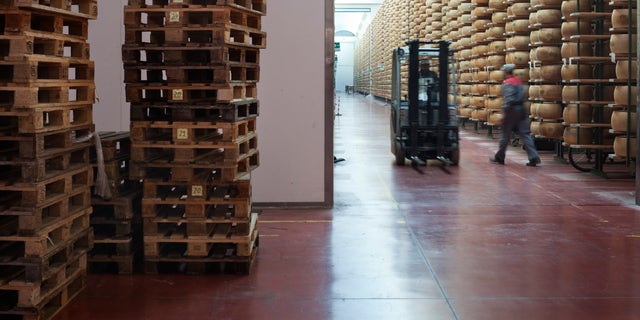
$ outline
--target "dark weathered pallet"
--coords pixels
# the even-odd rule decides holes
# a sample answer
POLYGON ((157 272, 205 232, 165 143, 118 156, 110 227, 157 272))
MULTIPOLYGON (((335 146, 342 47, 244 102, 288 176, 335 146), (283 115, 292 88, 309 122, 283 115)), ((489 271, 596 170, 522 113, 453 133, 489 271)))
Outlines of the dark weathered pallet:
POLYGON ((256 29, 235 25, 227 24, 223 26, 189 27, 174 28, 168 27, 129 27, 125 28, 125 44, 140 44, 163 45, 175 46, 176 45, 191 46, 212 44, 219 45, 232 45, 243 46, 262 49, 266 48, 266 33, 256 29))
POLYGON ((142 250, 138 250, 138 251, 129 255, 110 255, 90 253, 88 259, 88 273, 115 273, 123 275, 129 275, 134 273, 142 261, 142 250))
POLYGON ((222 121, 235 122, 259 116, 259 101, 254 99, 248 99, 229 103, 211 104, 194 104, 190 105, 172 104, 132 104, 130 117, 132 121, 222 121))
POLYGON ((93 19, 97 18, 98 9, 97 0, 3 0, 0 4, 0 8, 7 8, 11 9, 18 8, 26 8, 37 11, 59 14, 87 19, 93 19))
POLYGON ((141 195, 140 190, 135 190, 130 193, 125 195, 120 195, 116 198, 106 200, 96 197, 92 198, 92 204, 93 210, 92 217, 117 220, 130 220, 140 216, 141 212, 141 204, 140 199, 141 195))
POLYGON ((186 83, 193 84, 207 84, 214 83, 225 84, 233 82, 240 82, 245 83, 258 82, 260 73, 259 66, 255 65, 249 66, 235 66, 229 65, 207 66, 152 66, 125 66, 125 83, 159 83, 182 84, 186 83))
POLYGON ((3 34, 22 35, 28 33, 51 33, 62 36, 72 37, 86 41, 88 38, 88 20, 84 18, 51 12, 34 10, 4 9, 0 5, 0 20, 5 23, 0 25, 3 34))
POLYGON ((183 46, 151 45, 125 44, 122 49, 123 55, 124 68, 132 66, 206 66, 218 64, 224 64, 246 66, 255 66, 260 64, 260 49, 233 45, 222 45, 183 46))
POLYGON ((110 237, 106 237, 96 236, 94 239, 94 244, 92 254, 102 255, 117 256, 127 256, 133 254, 137 249, 141 243, 141 239, 135 240, 131 234, 127 236, 110 237))
MULTIPOLYGON (((256 83, 239 83, 191 85, 185 84, 163 84, 131 83, 126 85, 126 96, 127 102, 135 103, 174 104, 193 104, 230 103, 238 100, 257 99, 257 87, 256 83)), ((2 88, 0 88, 0 94, 2 94, 2 88)))
POLYGON ((92 227, 93 227, 95 238, 104 240, 108 243, 108 239, 114 239, 114 241, 120 241, 123 237, 125 238, 133 236, 134 237, 141 235, 142 221, 139 214, 136 218, 129 220, 124 220, 92 216, 90 222, 92 227))
POLYGON ((180 232, 172 233, 148 235, 144 235, 144 247, 145 257, 168 257, 180 255, 186 257, 235 256, 244 257, 251 256, 253 247, 258 235, 258 231, 257 227, 258 221, 257 214, 252 214, 251 222, 242 230, 235 230, 231 224, 217 224, 208 236, 189 237, 180 232), (233 233, 236 231, 241 231, 245 233, 233 233))

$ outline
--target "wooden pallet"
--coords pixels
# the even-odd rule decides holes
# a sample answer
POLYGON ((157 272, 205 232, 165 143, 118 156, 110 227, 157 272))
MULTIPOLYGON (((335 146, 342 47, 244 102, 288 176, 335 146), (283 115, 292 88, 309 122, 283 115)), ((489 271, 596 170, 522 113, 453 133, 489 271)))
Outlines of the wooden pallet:
POLYGON ((88 273, 116 273, 122 275, 130 275, 134 273, 138 265, 142 260, 142 250, 138 250, 138 251, 129 255, 113 255, 90 253, 88 259, 88 273))
POLYGON ((97 0, 3 0, 0 4, 0 8, 6 8, 11 9, 20 8, 40 12, 52 13, 87 19, 96 19, 97 17, 98 9, 97 0))
POLYGON ((0 56, 5 60, 21 60, 25 58, 25 55, 40 55, 54 57, 73 59, 89 59, 90 55, 90 46, 87 42, 70 37, 64 38, 60 36, 43 33, 30 33, 23 35, 0 35, 0 56))
POLYGON ((259 238, 257 238, 254 244, 251 256, 241 257, 236 256, 218 257, 146 257, 144 263, 144 272, 147 274, 173 273, 183 273, 195 275, 212 274, 250 274, 257 255, 259 244, 259 238))
POLYGON ((266 12, 266 0, 128 0, 128 6, 133 7, 165 7, 170 8, 193 7, 226 6, 232 7, 264 15, 266 12))
POLYGON ((80 191, 84 191, 93 184, 93 171, 91 167, 88 166, 84 167, 80 167, 74 170, 70 170, 58 175, 42 181, 36 182, 6 181, 0 186, 0 190, 8 194, 13 193, 20 195, 20 201, 19 206, 24 207, 40 207, 57 201, 60 197, 80 191))
POLYGON ((249 179, 252 171, 256 169, 259 165, 259 154, 257 150, 252 150, 238 159, 235 164, 230 164, 221 157, 218 161, 199 163, 195 163, 187 165, 175 164, 171 162, 154 161, 148 162, 131 163, 130 177, 138 179, 163 179, 167 181, 178 182, 183 182, 191 180, 195 176, 199 176, 207 173, 213 181, 230 182, 249 179))
POLYGON ((122 220, 110 218, 98 217, 92 216, 90 222, 93 228, 95 239, 118 239, 122 237, 129 237, 134 236, 141 232, 141 224, 140 213, 136 217, 130 220, 122 220))
POLYGON ((203 173, 202 175, 193 177, 190 181, 183 182, 179 181, 169 181, 157 179, 145 179, 143 186, 143 197, 146 199, 171 199, 176 198, 184 200, 195 201, 225 200, 228 201, 237 198, 251 198, 251 180, 241 180, 234 182, 213 181, 208 173, 203 173))
POLYGON ((209 142, 194 144, 181 144, 149 141, 133 143, 131 160, 136 163, 143 162, 172 162, 179 165, 183 165, 208 162, 212 164, 217 163, 223 163, 229 165, 236 165, 239 160, 250 155, 255 150, 257 150, 257 137, 255 133, 249 133, 243 139, 239 139, 235 142, 219 142, 217 143, 209 142))
POLYGON ((106 200, 96 197, 92 199, 93 212, 92 217, 97 218, 117 220, 130 220, 140 216, 141 209, 141 201, 140 199, 141 195, 139 190, 135 190, 130 193, 125 195, 121 195, 116 198, 106 200))
POLYGON ((60 247, 64 247, 69 240, 74 238, 79 234, 83 234, 90 226, 89 220, 90 208, 87 212, 79 212, 74 215, 66 217, 39 230, 33 235, 29 236, 22 236, 15 233, 11 234, 4 234, 0 235, 0 241, 7 243, 14 242, 21 243, 24 248, 24 257, 28 258, 44 256, 57 251, 60 247))
POLYGON ((229 256, 251 256, 254 243, 258 235, 257 225, 258 223, 258 214, 252 214, 250 225, 241 233, 234 233, 234 230, 230 224, 218 224, 211 232, 208 236, 203 236, 191 237, 179 232, 175 233, 158 234, 150 235, 145 234, 144 239, 144 247, 145 257, 169 257, 179 255, 189 257, 229 256))
MULTIPOLYGON (((109 164, 105 164, 107 169, 108 181, 108 186, 111 194, 111 198, 105 198, 102 200, 108 200, 118 198, 122 196, 125 196, 133 192, 141 190, 142 182, 138 180, 133 180, 128 178, 130 169, 128 165, 122 167, 118 166, 119 167, 115 169, 124 169, 118 172, 123 176, 119 178, 111 178, 109 175, 113 173, 109 173, 111 166, 110 166, 113 162, 109 164)), ((96 187, 94 185, 91 190, 92 190, 92 194, 96 195, 95 194, 96 187)), ((96 176, 98 168, 94 167, 94 177, 96 176)), ((122 162, 128 164, 128 161, 124 161, 122 162)))
POLYGON ((256 134, 256 119, 252 118, 235 122, 211 121, 193 121, 189 122, 167 121, 136 121, 131 123, 131 139, 134 144, 140 143, 151 142, 163 144, 198 145, 217 144, 225 142, 236 142, 245 140, 250 136, 256 134))
POLYGON ((0 24, 4 34, 21 35, 29 32, 38 33, 51 33, 63 36, 69 36, 86 41, 88 38, 88 23, 87 19, 75 16, 63 15, 45 11, 35 11, 16 9, 4 9, 0 6, 0 21, 4 21, 4 25, 0 24))
POLYGON ((87 125, 74 128, 34 134, 20 134, 8 131, 0 132, 0 159, 13 159, 30 160, 42 158, 47 158, 66 153, 70 153, 91 145, 87 138, 93 131, 93 125, 87 125))
POLYGON ((109 237, 104 237, 98 236, 94 238, 94 244, 92 252, 97 255, 120 256, 128 256, 134 253, 137 249, 139 240, 137 242, 132 235, 127 236, 109 237))
POLYGON ((221 219, 221 213, 225 218, 234 219, 243 219, 247 218, 251 210, 251 198, 237 198, 232 200, 186 201, 179 201, 175 199, 146 199, 142 198, 142 216, 145 218, 154 218, 156 217, 164 219, 178 215, 183 216, 189 219, 193 218, 200 219, 221 219))
POLYGON ((125 68, 131 66, 179 66, 183 65, 198 66, 206 66, 214 64, 225 64, 246 66, 259 65, 260 61, 260 49, 234 45, 223 45, 179 46, 155 45, 147 44, 143 45, 133 44, 124 44, 122 51, 124 64, 125 68))
POLYGON ((259 113, 259 101, 254 99, 248 99, 229 103, 192 105, 170 104, 131 104, 131 110, 130 117, 131 121, 196 121, 200 120, 213 121, 224 121, 233 122, 247 119, 257 117, 259 113))
MULTIPOLYGON (((169 235, 172 237, 178 237, 183 236, 184 238, 205 240, 211 237, 219 237, 224 234, 245 235, 250 232, 251 221, 249 217, 243 218, 227 217, 222 212, 223 216, 204 219, 176 217, 150 218, 145 218, 143 223, 145 236, 156 237, 165 237, 169 235)), ((225 210, 227 214, 231 215, 231 211, 225 210)))
MULTIPOLYGON (((49 291, 47 295, 38 306, 22 308, 17 306, 11 309, 4 309, 0 310, 0 316, 4 319, 37 320, 50 320, 77 296, 86 286, 86 270, 81 270, 68 280, 52 290, 49 291)), ((8 297, 3 297, 9 301, 16 299, 15 294, 8 293, 8 297)))
POLYGON ((260 67, 256 65, 246 66, 234 65, 200 66, 190 66, 186 65, 180 66, 155 66, 143 65, 141 66, 125 66, 125 83, 161 83, 178 84, 182 83, 197 84, 206 84, 210 83, 225 84, 233 82, 240 82, 244 83, 259 82, 260 67))
POLYGON ((263 49, 266 49, 266 33, 262 31, 255 29, 237 25, 227 24, 223 26, 189 27, 172 28, 168 27, 129 27, 125 28, 125 44, 143 44, 175 46, 180 45, 186 46, 209 45, 232 45, 263 49))
POLYGON ((6 208, 0 211, 0 223, 2 226, 0 233, 9 234, 16 234, 22 236, 28 236, 34 234, 40 230, 69 217, 74 216, 82 212, 87 213, 90 205, 90 191, 89 187, 84 187, 62 195, 53 201, 41 206, 31 207, 19 206, 19 200, 12 200, 6 203, 6 208))
POLYGON ((67 149, 61 149, 61 152, 51 152, 46 155, 40 155, 39 157, 30 159, 20 157, 18 151, 19 145, 14 142, 5 144, 0 137, 0 179, 0 185, 6 185, 14 183, 16 181, 29 183, 43 181, 59 175, 66 172, 89 166, 89 148, 87 144, 79 144, 67 149))
POLYGON ((19 108, 40 108, 63 107, 80 106, 93 105, 95 98, 95 85, 93 80, 74 80, 66 81, 36 82, 28 86, 0 86, 0 106, 19 108))
POLYGON ((125 28, 138 27, 202 27, 223 26, 229 24, 260 30, 262 29, 261 20, 262 15, 233 7, 229 6, 198 6, 176 7, 137 7, 125 6, 124 13, 124 22, 125 28))
POLYGON ((8 107, 0 107, 0 131, 6 132, 9 130, 20 133, 45 133, 55 131, 80 129, 93 123, 93 109, 91 105, 86 105, 82 106, 62 107, 34 108, 19 109, 8 107))
MULTIPOLYGON (((137 84, 131 83, 126 85, 126 96, 127 102, 135 103, 174 104, 195 104, 228 103, 239 100, 253 99, 257 99, 257 87, 255 83, 203 84, 198 85, 178 84, 137 84)), ((0 94, 2 94, 1 88, 0 86, 0 94)))
POLYGON ((16 279, 25 282, 41 282, 50 278, 67 265, 69 261, 74 261, 76 257, 87 253, 93 246, 92 232, 89 228, 76 234, 65 242, 56 245, 56 247, 45 255, 32 257, 26 257, 24 245, 19 242, 6 242, 2 244, 0 267, 0 284, 5 284, 16 279))
POLYGON ((36 82, 40 83, 49 82, 57 83, 61 81, 69 81, 70 84, 76 81, 82 83, 87 80, 94 80, 95 67, 93 62, 88 60, 32 55, 27 55, 21 60, 0 60, 0 84, 4 86, 12 85, 16 86, 20 86, 32 84, 36 82))

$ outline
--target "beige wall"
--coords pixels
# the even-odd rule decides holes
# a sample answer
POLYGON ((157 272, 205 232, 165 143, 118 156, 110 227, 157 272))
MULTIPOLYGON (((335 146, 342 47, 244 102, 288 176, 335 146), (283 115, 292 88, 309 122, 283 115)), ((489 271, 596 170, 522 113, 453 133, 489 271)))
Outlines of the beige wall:
MULTIPOLYGON (((263 19, 263 28, 267 33, 267 49, 261 52, 261 77, 258 89, 258 97, 260 101, 260 116, 258 122, 258 147, 260 154, 260 166, 253 174, 253 201, 260 203, 275 203, 279 205, 316 204, 326 202, 325 161, 333 155, 327 155, 325 150, 324 47, 325 32, 324 19, 325 0, 302 1, 298 0, 267 0, 267 15, 263 19)), ((96 83, 99 102, 94 105, 94 121, 98 130, 103 131, 114 130, 126 132, 129 128, 129 106, 125 103, 121 54, 121 46, 123 42, 123 10, 126 0, 100 0, 99 5, 99 19, 90 23, 90 38, 92 57, 96 64, 96 83)))

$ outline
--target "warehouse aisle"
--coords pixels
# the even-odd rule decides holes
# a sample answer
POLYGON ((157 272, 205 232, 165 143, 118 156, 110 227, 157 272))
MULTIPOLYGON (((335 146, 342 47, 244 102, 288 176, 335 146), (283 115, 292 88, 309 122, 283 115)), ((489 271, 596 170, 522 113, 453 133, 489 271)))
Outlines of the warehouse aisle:
POLYGON ((634 181, 630 179, 606 180, 554 161, 552 152, 542 152, 542 167, 525 167, 526 156, 522 150, 510 147, 504 167, 488 162, 498 142, 468 128, 461 131, 461 162, 448 173, 436 166, 425 167, 423 175, 411 168, 395 166, 389 148, 388 109, 382 102, 358 95, 341 95, 340 114, 335 123, 335 156, 347 159, 335 165, 335 207, 331 210, 265 210, 260 217, 260 249, 252 274, 247 276, 223 275, 195 276, 138 274, 133 276, 89 275, 87 289, 55 319, 155 319, 402 319, 517 320, 542 319, 640 319, 640 213, 633 204, 634 181))

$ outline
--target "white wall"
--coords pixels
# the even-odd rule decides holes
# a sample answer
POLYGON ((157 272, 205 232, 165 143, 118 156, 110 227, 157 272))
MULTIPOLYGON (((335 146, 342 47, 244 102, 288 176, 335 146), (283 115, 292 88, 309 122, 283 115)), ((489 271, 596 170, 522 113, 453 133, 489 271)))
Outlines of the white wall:
MULTIPOLYGON (((326 159, 333 156, 325 151, 325 99, 324 94, 325 14, 325 0, 302 1, 296 0, 267 1, 267 14, 263 19, 263 30, 267 32, 267 49, 261 52, 261 71, 258 95, 260 102, 260 116, 258 120, 258 147, 260 154, 260 166, 253 174, 253 201, 261 203, 277 203, 281 205, 294 205, 299 203, 314 204, 325 202, 326 181, 332 179, 325 179, 326 159)), ((99 100, 94 107, 94 121, 98 130, 129 131, 129 107, 125 100, 121 48, 124 39, 123 22, 123 7, 128 0, 99 0, 99 13, 98 20, 90 22, 90 38, 92 57, 96 64, 96 83, 99 100)))
POLYGON ((124 77, 121 48, 124 41, 123 8, 128 0, 110 0, 106 1, 98 1, 98 19, 89 22, 89 40, 91 51, 91 57, 95 64, 96 96, 98 100, 94 105, 94 122, 98 131, 129 131, 129 105, 125 104, 124 77))
POLYGON ((324 0, 303 1, 297 0, 268 1, 267 15, 263 20, 263 28, 267 33, 267 49, 261 53, 261 80, 258 87, 258 96, 260 100, 260 116, 258 122, 258 142, 260 153, 260 167, 253 173, 254 191, 254 202, 324 202, 324 166, 325 162, 324 145, 325 116, 324 95, 324 59, 325 45, 324 12, 325 4, 324 0))
POLYGON ((351 41, 340 41, 341 47, 339 52, 336 52, 338 59, 336 71, 336 91, 344 91, 346 85, 352 86, 354 81, 354 62, 355 46, 355 42, 351 41))

